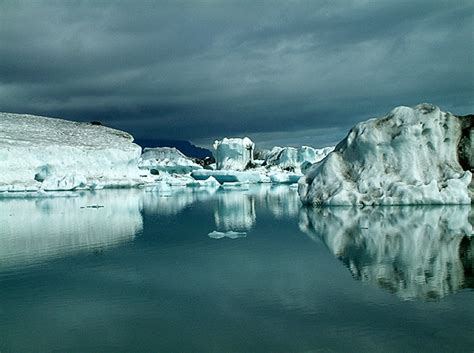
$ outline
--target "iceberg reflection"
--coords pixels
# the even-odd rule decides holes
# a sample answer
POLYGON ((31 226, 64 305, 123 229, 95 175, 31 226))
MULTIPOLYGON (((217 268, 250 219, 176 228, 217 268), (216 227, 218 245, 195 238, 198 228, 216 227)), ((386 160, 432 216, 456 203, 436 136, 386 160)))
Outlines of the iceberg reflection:
POLYGON ((474 239, 472 239, 472 226, 469 222, 470 206, 446 206, 442 207, 401 207, 357 208, 301 208, 299 228, 314 239, 321 239, 331 252, 345 264, 356 279, 372 283, 392 292, 404 299, 422 298, 426 299, 441 298, 462 288, 473 288, 474 239))
POLYGON ((255 198, 241 191, 226 191, 216 194, 217 200, 214 210, 214 220, 218 231, 237 231, 235 232, 250 230, 256 221, 255 202, 255 198))
POLYGON ((132 240, 143 228, 143 224, 141 212, 142 206, 141 190, 122 192, 118 190, 103 190, 96 192, 84 192, 77 197, 59 198, 16 198, 0 200, 0 271, 10 268, 27 266, 47 260, 84 250, 101 249, 132 240))

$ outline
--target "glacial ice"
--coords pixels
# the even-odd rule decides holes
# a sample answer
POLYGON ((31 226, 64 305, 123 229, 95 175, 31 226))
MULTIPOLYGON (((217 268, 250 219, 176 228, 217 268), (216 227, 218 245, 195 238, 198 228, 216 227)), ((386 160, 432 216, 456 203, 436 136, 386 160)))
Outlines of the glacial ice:
POLYGON ((267 167, 273 166, 277 166, 283 170, 288 170, 297 172, 301 172, 303 164, 313 164, 318 162, 325 158, 328 154, 334 150, 334 147, 328 147, 317 149, 307 146, 302 146, 298 148, 292 147, 280 147, 276 146, 271 151, 267 153, 264 163, 267 167))
POLYGON ((171 147, 158 147, 156 148, 145 148, 138 164, 139 168, 157 172, 164 171, 171 173, 184 174, 192 172, 193 170, 202 169, 202 167, 196 163, 190 158, 185 155, 175 148, 171 147))
POLYGON ((253 162, 254 144, 247 136, 243 138, 225 138, 222 140, 216 140, 213 145, 214 149, 214 157, 216 161, 216 169, 220 170, 223 169, 228 170, 243 171, 253 162))
POLYGON ((209 232, 208 237, 215 239, 220 239, 224 238, 235 239, 244 237, 248 236, 246 232, 240 232, 230 231, 224 232, 214 231, 210 233, 209 232))
POLYGON ((0 113, 0 192, 5 191, 71 190, 81 188, 123 187, 136 185, 141 183, 137 163, 141 153, 141 148, 133 142, 133 137, 127 133, 103 126, 37 116, 6 113, 0 113))
POLYGON ((239 182, 254 183, 261 183, 270 182, 270 178, 266 174, 266 173, 260 170, 237 171, 233 170, 209 170, 204 169, 200 170, 192 171, 191 175, 194 179, 199 180, 205 180, 211 177, 215 178, 219 183, 239 182))
POLYGON ((371 119, 357 124, 343 141, 322 161, 313 165, 299 182, 299 194, 303 203, 317 205, 377 205, 450 204, 469 204, 471 200, 468 189, 472 177, 471 172, 462 168, 458 162, 457 151, 461 133, 460 119, 452 114, 443 112, 438 107, 428 104, 422 104, 413 108, 403 107, 394 108, 387 116, 371 119))

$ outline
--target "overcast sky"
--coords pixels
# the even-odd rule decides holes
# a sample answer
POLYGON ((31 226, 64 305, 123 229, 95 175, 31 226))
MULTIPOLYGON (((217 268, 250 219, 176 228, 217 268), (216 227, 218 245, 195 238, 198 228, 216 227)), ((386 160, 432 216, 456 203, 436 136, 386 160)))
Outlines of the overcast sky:
POLYGON ((36 114, 83 121, 99 120, 107 125, 128 131, 138 138, 187 139, 202 145, 210 144, 217 137, 247 135, 266 147, 274 144, 323 146, 337 142, 358 121, 384 114, 396 106, 430 102, 456 114, 474 113, 474 0, 426 1, 287 1, 193 1, 18 1, 0 0, 0 111, 36 114))

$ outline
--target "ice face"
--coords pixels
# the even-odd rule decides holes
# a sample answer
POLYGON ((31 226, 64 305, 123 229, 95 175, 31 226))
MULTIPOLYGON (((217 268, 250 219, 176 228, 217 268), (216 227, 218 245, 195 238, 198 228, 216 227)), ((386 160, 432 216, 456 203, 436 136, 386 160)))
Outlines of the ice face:
POLYGON ((202 167, 196 163, 190 158, 185 155, 175 148, 171 147, 158 147, 156 148, 145 148, 138 164, 140 169, 163 171, 170 173, 175 173, 184 174, 192 172, 193 170, 202 169, 202 167))
POLYGON ((133 142, 133 137, 124 132, 102 126, 36 116, 4 113, 0 113, 0 191, 71 190, 79 188, 99 188, 113 186, 132 186, 140 183, 137 163, 142 149, 133 142))
POLYGON ((428 299, 439 298, 464 287, 473 281, 472 275, 474 240, 471 235, 473 230, 468 218, 471 210, 471 206, 452 206, 414 207, 394 207, 360 208, 350 207, 302 208, 300 215, 300 229, 313 238, 322 240, 331 252, 345 264, 356 279, 372 283, 392 292, 405 299, 423 298, 428 299))
POLYGON ((299 193, 303 203, 317 205, 375 205, 379 204, 396 205, 431 204, 470 204, 471 200, 468 189, 471 179, 471 172, 463 170, 458 161, 457 152, 461 134, 461 120, 451 114, 440 111, 438 107, 427 104, 422 104, 414 108, 404 107, 395 108, 389 115, 357 124, 343 141, 325 159, 309 168, 305 176, 299 183, 299 193))
POLYGON ((220 183, 240 182, 243 183, 265 183, 270 182, 270 178, 266 175, 266 171, 256 170, 245 171, 225 170, 198 170, 191 173, 192 177, 197 180, 206 180, 211 177, 215 179, 220 183))
POLYGON ((222 140, 216 140, 213 145, 214 149, 214 155, 216 162, 216 169, 222 169, 240 171, 244 170, 253 162, 254 144, 249 138, 245 137, 243 138, 225 138, 222 140))
POLYGON ((325 158, 327 154, 334 150, 334 146, 317 149, 307 146, 303 146, 298 148, 292 147, 274 147, 270 152, 266 153, 266 156, 264 164, 269 167, 276 166, 283 170, 289 170, 297 172, 301 172, 302 166, 307 163, 312 164, 316 163, 325 158))

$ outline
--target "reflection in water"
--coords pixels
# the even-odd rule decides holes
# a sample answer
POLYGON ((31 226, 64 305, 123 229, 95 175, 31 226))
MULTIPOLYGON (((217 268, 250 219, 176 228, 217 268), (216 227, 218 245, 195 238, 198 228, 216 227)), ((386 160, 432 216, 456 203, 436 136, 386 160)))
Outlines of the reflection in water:
POLYGON ((137 190, 125 192, 118 190, 103 190, 97 193, 85 192, 77 197, 28 199, 15 198, 0 200, 0 271, 8 268, 29 265, 77 251, 95 249, 107 247, 132 240, 143 227, 141 212, 141 193, 137 190))
POLYGON ((297 216, 301 204, 296 190, 290 188, 286 185, 251 185, 242 190, 221 190, 217 192, 215 196, 217 200, 214 210, 214 219, 218 231, 247 231, 251 229, 257 220, 256 208, 268 210, 272 213, 275 218, 280 219, 286 217, 293 217, 297 216))
POLYGON ((320 239, 348 267, 355 278, 376 284, 404 298, 440 298, 461 288, 474 288, 474 241, 471 236, 472 232, 470 206, 422 207, 341 208, 324 208, 320 209, 302 208, 296 191, 287 186, 253 185, 243 189, 173 188, 166 193, 143 190, 102 190, 95 193, 85 192, 76 197, 62 198, 27 199, 0 199, 0 271, 14 267, 21 267, 82 250, 99 249, 132 240, 144 228, 142 214, 178 217, 181 223, 189 223, 195 225, 196 219, 182 219, 181 211, 195 203, 207 204, 210 208, 210 217, 214 220, 215 228, 208 229, 205 234, 214 239, 245 237, 249 231, 255 228, 259 212, 266 212, 267 216, 260 215, 263 223, 295 218, 300 213, 300 229, 314 239, 320 239), (87 208, 87 206, 105 206, 98 208, 87 208), (273 220, 268 220, 268 214, 273 215, 273 220))
POLYGON ((214 219, 218 231, 236 231, 234 232, 250 230, 254 224, 256 219, 255 206, 255 198, 241 191, 229 191, 221 192, 217 194, 217 203, 214 209, 214 219))
POLYGON ((355 208, 321 208, 317 209, 303 208, 300 215, 300 229, 313 238, 320 238, 330 250, 337 257, 348 267, 355 278, 364 281, 374 283, 392 292, 405 299, 418 298, 439 298, 465 287, 473 288, 473 250, 472 227, 468 220, 471 206, 447 206, 445 207, 405 207, 355 208))
POLYGON ((202 202, 211 199, 216 191, 216 188, 207 188, 203 187, 199 188, 175 187, 167 189, 164 193, 161 189, 157 191, 153 190, 146 190, 143 195, 143 205, 145 212, 149 214, 172 215, 177 215, 187 207, 196 202, 202 202))
POLYGON ((258 195, 263 204, 266 209, 270 210, 274 217, 278 219, 286 217, 297 217, 301 204, 297 191, 287 185, 275 185, 265 190, 261 190, 258 195))

